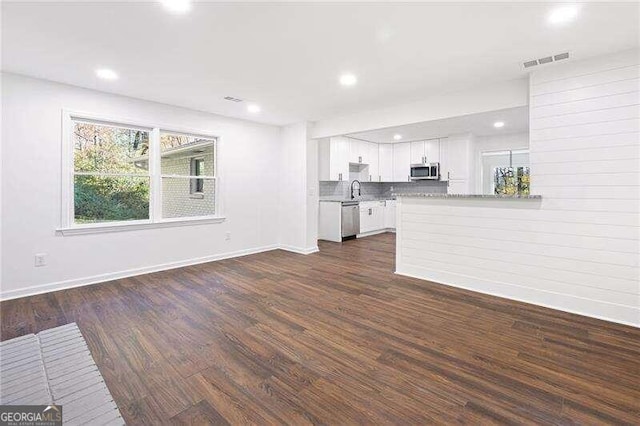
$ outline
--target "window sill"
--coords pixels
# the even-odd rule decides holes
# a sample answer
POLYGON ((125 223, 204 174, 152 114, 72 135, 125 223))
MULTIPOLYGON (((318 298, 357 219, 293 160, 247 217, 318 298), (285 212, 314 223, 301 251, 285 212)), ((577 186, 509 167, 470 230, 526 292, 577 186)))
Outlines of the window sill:
POLYGON ((114 224, 83 225, 67 228, 60 228, 56 230, 56 235, 65 236, 81 235, 107 233, 131 231, 137 230, 152 229, 187 226, 210 224, 215 224, 224 222, 227 218, 222 217, 206 217, 190 218, 166 219, 160 222, 153 222, 114 224))

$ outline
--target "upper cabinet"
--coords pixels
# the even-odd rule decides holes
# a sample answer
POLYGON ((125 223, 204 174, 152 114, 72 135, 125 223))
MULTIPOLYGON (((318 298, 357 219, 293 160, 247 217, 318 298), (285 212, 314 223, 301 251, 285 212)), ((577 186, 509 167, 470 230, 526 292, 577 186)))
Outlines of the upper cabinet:
POLYGON ((425 148, 424 152, 426 163, 437 163, 441 162, 440 150, 441 144, 440 139, 432 139, 424 142, 424 146, 425 148))
POLYGON ((393 144, 378 144, 379 162, 379 182, 394 182, 393 169, 393 144))
POLYGON ((424 141, 419 141, 411 142, 411 164, 432 163, 441 162, 440 151, 440 139, 431 139, 424 141))
POLYGON ((319 140, 319 176, 321 181, 350 181, 350 162, 352 165, 351 178, 356 178, 364 182, 410 182, 410 164, 440 162, 441 181, 449 181, 449 193, 472 193, 471 183, 474 171, 472 156, 473 135, 467 134, 416 142, 405 142, 389 144, 379 144, 343 137, 335 137, 319 140))
POLYGON ((393 182, 405 182, 410 181, 411 148, 411 143, 407 142, 402 143, 397 143, 393 144, 393 182))
POLYGON ((410 143, 410 160, 411 164, 419 164, 424 163, 424 141, 415 141, 410 143))
POLYGON ((458 135, 447 138, 443 146, 443 160, 441 166, 441 174, 443 180, 469 180, 471 173, 472 140, 471 135, 458 135))
POLYGON ((342 137, 334 137, 320 140, 318 144, 319 166, 319 180, 324 181, 349 181, 349 162, 350 150, 349 139, 342 137))
POLYGON ((473 159, 472 153, 474 140, 471 134, 450 136, 441 144, 441 172, 442 180, 448 181, 448 193, 472 193, 473 159))
POLYGON ((368 166, 369 174, 369 181, 376 182, 380 182, 379 167, 379 153, 378 144, 366 142, 366 154, 365 158, 369 167, 368 166))
POLYGON ((349 163, 360 164, 371 164, 375 161, 376 163, 378 158, 377 151, 377 144, 369 142, 349 138, 349 163), (376 147, 375 152, 374 151, 374 146, 376 147))
POLYGON ((363 144, 360 140, 352 139, 348 139, 349 145, 349 163, 363 163, 363 144))

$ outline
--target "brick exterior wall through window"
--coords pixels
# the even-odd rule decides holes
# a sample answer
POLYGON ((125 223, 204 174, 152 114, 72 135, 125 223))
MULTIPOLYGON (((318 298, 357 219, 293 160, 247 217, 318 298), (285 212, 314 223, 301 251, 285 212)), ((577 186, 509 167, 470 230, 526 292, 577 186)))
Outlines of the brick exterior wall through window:
MULTIPOLYGON (((211 179, 204 179, 202 193, 192 193, 191 178, 162 178, 162 200, 163 218, 170 218, 215 215, 215 181, 211 179)), ((196 154, 192 153, 187 154, 181 153, 174 156, 169 155, 161 159, 162 174, 185 175, 190 175, 192 158, 205 159, 201 174, 209 176, 214 175, 214 157, 212 148, 208 148, 205 152, 196 154)))

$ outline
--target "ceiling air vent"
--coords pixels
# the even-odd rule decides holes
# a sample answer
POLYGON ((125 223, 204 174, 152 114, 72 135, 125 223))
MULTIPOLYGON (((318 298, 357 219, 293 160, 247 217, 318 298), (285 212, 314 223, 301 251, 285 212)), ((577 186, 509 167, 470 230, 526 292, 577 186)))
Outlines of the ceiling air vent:
POLYGON ((224 99, 228 101, 236 102, 243 102, 243 100, 241 99, 230 96, 225 96, 224 99))
POLYGON ((568 59, 570 53, 566 52, 546 57, 523 62, 524 68, 528 68, 539 65, 546 64, 561 60, 568 59))

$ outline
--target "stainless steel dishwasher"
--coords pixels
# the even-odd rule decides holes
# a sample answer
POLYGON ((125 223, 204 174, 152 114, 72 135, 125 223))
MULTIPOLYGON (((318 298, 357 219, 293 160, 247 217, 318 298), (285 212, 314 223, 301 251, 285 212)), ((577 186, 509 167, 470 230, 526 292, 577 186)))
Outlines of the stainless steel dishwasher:
POLYGON ((348 201, 342 203, 341 216, 341 236, 343 240, 356 237, 360 229, 360 222, 359 205, 358 201, 348 201))

